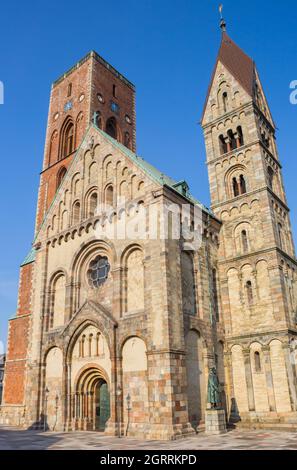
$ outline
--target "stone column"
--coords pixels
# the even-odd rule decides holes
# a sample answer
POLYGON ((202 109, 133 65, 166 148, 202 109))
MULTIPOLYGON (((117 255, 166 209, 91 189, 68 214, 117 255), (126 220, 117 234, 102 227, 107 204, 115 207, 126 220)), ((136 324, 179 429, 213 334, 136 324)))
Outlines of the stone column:
MULTIPOLYGON (((39 408, 39 410, 37 406, 36 413, 36 418, 34 418, 34 421, 38 423, 39 422, 40 422, 40 426, 43 426, 43 421, 45 418, 45 414, 44 416, 45 410, 45 398, 46 378, 46 364, 42 363, 44 364, 41 364, 40 373, 40 383, 39 398, 38 402, 39 408)), ((35 369, 36 371, 37 369, 38 365, 35 369)))
POLYGON ((248 399, 249 411, 255 411, 255 403, 253 386, 252 373, 250 357, 250 349, 244 349, 243 352, 244 363, 246 380, 247 390, 248 399))
POLYGON ((72 425, 72 430, 76 430, 78 428, 79 412, 79 396, 78 392, 75 392, 73 395, 73 400, 74 405, 72 425))
POLYGON ((83 398, 84 398, 83 392, 80 392, 79 397, 79 401, 80 405, 79 410, 79 429, 82 430, 83 430, 83 426, 84 410, 84 402, 83 398))
POLYGON ((83 430, 87 431, 88 415, 88 397, 87 392, 83 392, 83 430))
POLYGON ((67 363, 66 365, 67 383, 66 387, 67 387, 66 393, 67 399, 67 404, 66 423, 65 421, 66 428, 67 430, 71 428, 71 423, 72 419, 71 412, 72 396, 71 389, 71 363, 67 363))
POLYGON ((271 365, 270 353, 270 349, 268 345, 262 348, 263 355, 264 357, 264 361, 266 380, 267 390, 269 406, 271 412, 275 412, 276 410, 276 405, 274 391, 273 379, 271 365))
POLYGON ((274 301, 273 305, 274 317, 276 321, 282 321, 285 328, 285 324, 290 324, 289 306, 288 305, 287 299, 285 282, 282 267, 278 265, 273 265, 268 268, 271 285, 274 292, 274 301))
POLYGON ((122 368, 122 358, 115 355, 117 354, 111 354, 111 368, 110 395, 110 417, 107 423, 105 430, 105 435, 116 436, 121 432, 122 424, 122 397, 123 391, 122 368))
POLYGON ((283 343, 283 349, 286 367, 286 371, 288 383, 288 384, 291 406, 292 411, 296 411, 297 410, 297 406, 296 385, 295 368, 290 359, 290 347, 289 343, 285 343, 284 345, 283 343))
POLYGON ((226 394, 227 422, 230 418, 231 421, 236 420, 238 419, 238 415, 232 407, 234 398, 235 398, 234 389, 233 377, 232 370, 232 355, 231 351, 229 351, 224 354, 224 362, 226 374, 226 394))
POLYGON ((72 300, 72 295, 73 285, 71 281, 70 283, 65 286, 66 293, 65 294, 65 317, 67 320, 68 322, 71 318, 72 300))
POLYGON ((94 429, 94 403, 93 405, 94 399, 93 401, 94 392, 91 392, 90 390, 89 395, 89 429, 92 430, 94 429))

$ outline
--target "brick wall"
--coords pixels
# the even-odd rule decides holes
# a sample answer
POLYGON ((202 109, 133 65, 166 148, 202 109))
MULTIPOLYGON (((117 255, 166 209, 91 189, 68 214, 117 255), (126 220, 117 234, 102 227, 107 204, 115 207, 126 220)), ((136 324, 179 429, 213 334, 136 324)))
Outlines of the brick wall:
POLYGON ((25 315, 31 313, 31 308, 32 286, 32 279, 33 269, 34 263, 29 264, 21 267, 20 272, 19 290, 18 297, 18 303, 17 314, 18 316, 25 315))
POLYGON ((9 322, 8 346, 7 351, 7 358, 5 367, 4 386, 4 395, 3 404, 7 405, 14 404, 12 405, 22 404, 24 400, 25 374, 26 370, 26 362, 28 351, 29 337, 30 319, 32 308, 31 304, 32 292, 32 280, 34 263, 29 264, 21 267, 20 272, 20 276, 18 300, 17 316, 9 322))

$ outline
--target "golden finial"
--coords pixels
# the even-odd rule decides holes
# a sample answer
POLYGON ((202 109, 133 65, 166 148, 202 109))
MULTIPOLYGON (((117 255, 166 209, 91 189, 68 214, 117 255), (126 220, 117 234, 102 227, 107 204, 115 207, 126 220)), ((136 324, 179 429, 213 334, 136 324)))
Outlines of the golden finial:
POLYGON ((223 32, 227 31, 226 30, 226 23, 223 17, 223 4, 221 4, 219 5, 220 19, 220 27, 223 32))

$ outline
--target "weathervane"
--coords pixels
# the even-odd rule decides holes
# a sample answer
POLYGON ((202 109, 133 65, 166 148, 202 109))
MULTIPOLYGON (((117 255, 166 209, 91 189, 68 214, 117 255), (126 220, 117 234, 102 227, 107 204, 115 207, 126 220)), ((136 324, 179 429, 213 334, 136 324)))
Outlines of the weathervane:
POLYGON ((223 33, 224 32, 226 31, 226 23, 223 16, 223 4, 221 4, 219 5, 220 19, 220 27, 223 33))

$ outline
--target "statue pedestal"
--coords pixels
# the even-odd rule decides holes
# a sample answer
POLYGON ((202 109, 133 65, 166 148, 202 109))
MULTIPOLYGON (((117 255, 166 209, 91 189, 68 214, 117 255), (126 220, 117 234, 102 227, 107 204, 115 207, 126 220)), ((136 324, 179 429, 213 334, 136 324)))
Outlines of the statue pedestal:
POLYGON ((208 435, 218 435, 223 434, 227 432, 226 425, 226 420, 225 411, 222 409, 209 409, 211 410, 206 410, 205 415, 205 433, 208 435))

